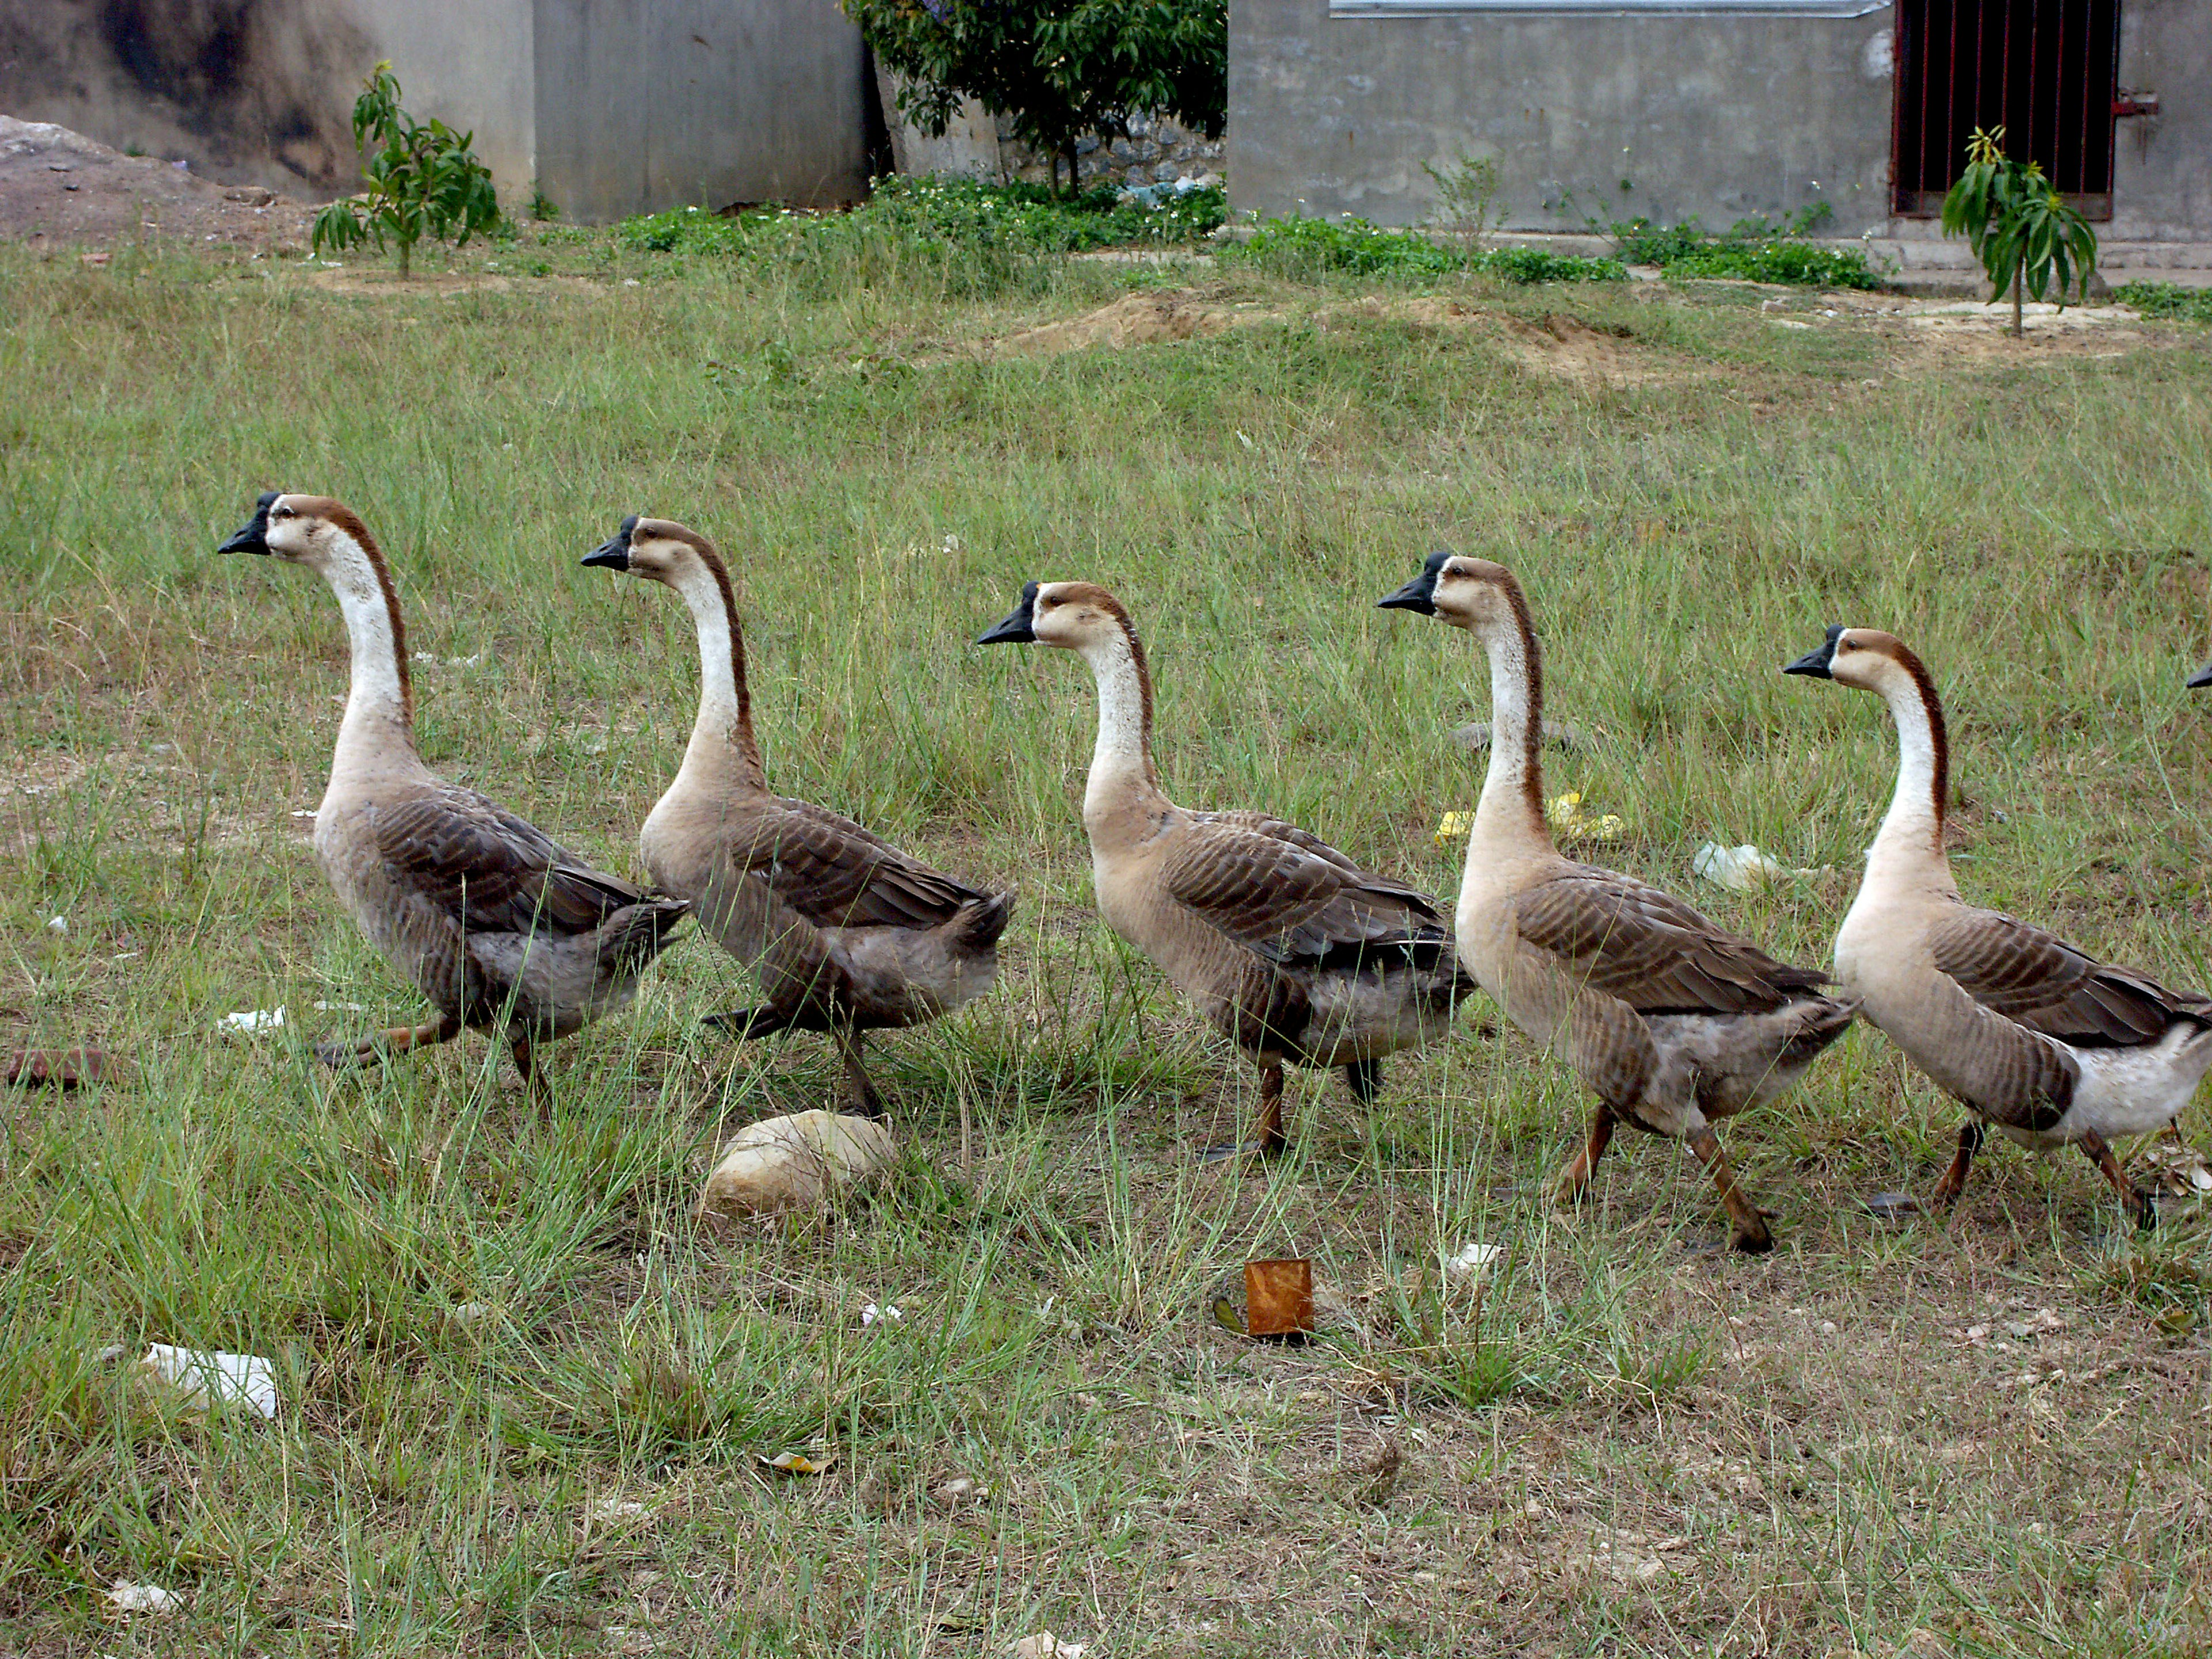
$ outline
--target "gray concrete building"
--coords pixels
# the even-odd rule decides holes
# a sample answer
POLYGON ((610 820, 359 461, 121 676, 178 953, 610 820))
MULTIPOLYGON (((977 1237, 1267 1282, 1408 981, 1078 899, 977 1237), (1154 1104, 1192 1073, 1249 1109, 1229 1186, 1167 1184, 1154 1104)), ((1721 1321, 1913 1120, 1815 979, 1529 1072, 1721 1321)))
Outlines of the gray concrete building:
POLYGON ((1423 223, 1437 209, 1436 178, 1474 160, 1493 167, 1506 228, 1562 233, 1644 216, 1667 225, 1695 216, 1714 230, 1755 215, 1778 220, 1822 202, 1833 211, 1824 234, 1913 240, 1938 234, 1933 216, 1974 125, 2007 125, 2011 153, 2037 158, 2112 242, 2212 243, 2212 0, 1231 0, 1230 181, 1234 205, 1265 214, 1356 215, 1383 224, 1423 223))
POLYGON ((392 60, 411 113, 470 131, 511 210, 539 188, 569 216, 590 222, 677 206, 772 200, 818 205, 853 200, 866 191, 872 98, 860 36, 832 0, 12 0, 0 13, 0 113, 68 126, 113 146, 190 161, 195 170, 228 183, 257 183, 312 200, 343 193, 358 179, 348 121, 364 75, 380 58, 392 60))

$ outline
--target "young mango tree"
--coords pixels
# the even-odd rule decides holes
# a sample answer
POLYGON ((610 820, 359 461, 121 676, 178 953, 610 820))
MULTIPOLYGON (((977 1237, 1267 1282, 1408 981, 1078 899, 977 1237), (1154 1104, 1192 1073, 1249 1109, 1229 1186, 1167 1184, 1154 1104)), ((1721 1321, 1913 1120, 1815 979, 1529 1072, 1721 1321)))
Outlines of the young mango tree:
POLYGON ((364 193, 331 204, 317 216, 311 230, 311 249, 319 254, 325 246, 340 251, 367 242, 382 252, 388 241, 397 246, 401 278, 410 275, 412 249, 426 237, 464 246, 471 234, 489 232, 500 222, 501 214, 491 174, 472 153, 472 132, 457 135, 439 119, 418 124, 400 106, 401 89, 388 60, 372 70, 353 110, 352 125, 356 144, 364 154, 364 193))
POLYGON ((2067 203, 2035 162, 2008 159, 2002 148, 2005 128, 1999 126, 1987 131, 1976 128, 1968 140, 1968 167, 1946 196, 1941 221, 1945 235, 1965 234, 1992 285, 1991 301, 2000 299, 2009 287, 2013 299, 2012 335, 2022 335, 2024 294, 2040 301, 2054 287, 2062 307, 2069 288, 2077 286, 2084 300, 2097 258, 2097 238, 2083 216, 2067 203))
POLYGON ((941 137, 964 100, 976 99, 991 115, 1006 117, 1017 138, 1049 156, 1055 188, 1064 162, 1070 191, 1078 185, 1077 145, 1085 135, 1127 138, 1132 117, 1145 112, 1164 114, 1212 139, 1226 122, 1227 0, 842 0, 878 60, 904 82, 899 107, 921 131, 941 137))

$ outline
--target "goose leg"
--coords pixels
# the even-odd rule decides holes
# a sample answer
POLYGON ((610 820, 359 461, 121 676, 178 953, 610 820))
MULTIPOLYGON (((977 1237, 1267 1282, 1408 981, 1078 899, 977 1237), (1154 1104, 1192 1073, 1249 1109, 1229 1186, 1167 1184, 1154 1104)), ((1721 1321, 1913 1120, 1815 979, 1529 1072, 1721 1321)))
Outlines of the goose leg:
POLYGON ((703 1027, 725 1033, 742 1041, 763 1037, 786 1029, 788 1022, 784 1013, 772 1006, 764 1006, 755 1008, 734 1010, 703 1018, 701 1022, 703 1027))
POLYGON ((841 1092, 841 1109, 854 1115, 878 1120, 884 1116, 881 1099, 868 1077, 862 1059, 863 1035, 855 1028, 842 1024, 836 1029, 836 1037, 843 1065, 843 1077, 841 1092))
POLYGON ((1978 1120, 1970 1119, 1960 1126, 1958 1139, 1958 1148, 1954 1158, 1937 1184, 1932 1195, 1933 1204, 1938 1208, 1948 1211, 1954 1206, 1960 1195, 1973 1160, 1982 1146, 1984 1135, 1984 1127, 1978 1120))
POLYGON ((1350 1062, 1343 1069, 1347 1085, 1355 1100, 1363 1105, 1371 1103, 1380 1093, 1383 1082, 1382 1063, 1379 1057, 1350 1062))
POLYGON ((1279 1060, 1262 1068, 1261 1081, 1261 1106, 1256 1141, 1206 1147, 1200 1153, 1201 1162, 1214 1163, 1232 1158, 1251 1156, 1263 1158, 1275 1157, 1287 1149, 1288 1141, 1280 1124, 1285 1082, 1284 1066, 1279 1060))
POLYGON ((2124 1211, 2135 1222, 2139 1231, 2149 1231, 2156 1226, 2157 1216, 2155 1203, 2148 1190, 2131 1185, 2108 1143, 2093 1131, 2079 1141, 2081 1150, 2097 1166, 2118 1195, 2124 1211))
POLYGON ((1772 1239, 1765 1220, 1742 1190, 1713 1129, 1707 1124, 1688 1136, 1688 1145, 1709 1172, 1735 1230, 1733 1248, 1746 1254, 1762 1254, 1771 1249, 1772 1239))
POLYGON ((365 1063, 386 1054, 404 1053, 446 1042, 456 1037, 463 1027, 460 1018, 449 1016, 416 1026, 389 1028, 368 1039, 352 1043, 321 1043, 314 1049, 319 1060, 334 1069, 365 1063))
POLYGON ((528 1038, 518 1036, 511 1042, 511 1052, 516 1068, 533 1101, 541 1105, 549 1104, 550 1100, 550 1079, 546 1073, 536 1066, 532 1044, 528 1038))
POLYGON ((1556 1201, 1564 1206, 1573 1206, 1583 1200, 1595 1167, 1607 1150, 1619 1121, 1610 1107, 1601 1102, 1593 1110, 1584 1143, 1562 1174, 1556 1187, 1556 1201))

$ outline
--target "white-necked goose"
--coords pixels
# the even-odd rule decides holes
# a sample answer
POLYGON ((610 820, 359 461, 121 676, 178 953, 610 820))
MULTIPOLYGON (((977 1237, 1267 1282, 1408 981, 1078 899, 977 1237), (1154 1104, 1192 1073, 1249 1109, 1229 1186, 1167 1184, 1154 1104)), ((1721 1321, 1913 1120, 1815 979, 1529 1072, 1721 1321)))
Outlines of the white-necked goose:
POLYGON ((2107 965, 2031 924, 1964 902, 1952 875, 1943 838, 1949 763, 1943 707, 1927 667, 1889 633, 1832 625, 1824 643, 1783 670, 1872 691, 1884 699, 1898 732, 1900 759, 1897 789, 1869 854, 1863 884, 1837 935, 1835 969, 1848 991, 1863 1000, 1864 1015, 1940 1085, 1978 1115, 1961 1127, 1957 1153, 1936 1189, 1940 1206, 1954 1203, 1983 1137, 1984 1119, 2023 1146, 2080 1145, 2142 1226, 2156 1219, 2151 1195, 2128 1183, 2107 1138, 2154 1131, 2179 1114, 2212 1063, 2212 999, 2170 991, 2138 972, 2107 965))
POLYGON ((443 780, 426 766, 416 748, 408 654, 397 596, 380 550, 356 514, 329 498, 271 492, 259 497, 253 517, 217 550, 270 556, 322 574, 340 602, 350 643, 350 686, 325 793, 316 812, 313 844, 329 880, 366 934, 440 1011, 437 1021, 387 1030, 358 1044, 323 1044, 317 1053, 333 1066, 451 1040, 465 1026, 502 1034, 526 1083, 541 1086, 532 1050, 631 1000, 638 978, 690 908, 587 866, 530 824, 480 793, 443 780))
POLYGON ((1382 1057, 1443 1034, 1469 983, 1455 970, 1449 932, 1431 897, 1363 868, 1306 830, 1260 811, 1190 811, 1166 797, 1151 756, 1152 692, 1142 647, 1127 610, 1106 590, 1088 582, 1028 583, 1018 607, 978 643, 1038 642, 1079 652, 1097 677, 1099 720, 1084 805, 1099 911, 1113 929, 1146 957, 1262 1070, 1258 1141, 1212 1151, 1279 1152, 1287 1145, 1281 1121, 1285 1063, 1342 1068, 1355 1097, 1366 1102, 1380 1088, 1382 1057))
POLYGON ((765 1000, 763 1007, 717 1017, 711 1023, 755 1037, 787 1028, 829 1031, 842 1052, 846 1104, 872 1117, 881 1104, 862 1063, 863 1032, 917 1024, 955 1010, 988 992, 995 980, 997 943, 1011 915, 1015 891, 988 895, 923 865, 856 823, 823 807, 771 793, 753 728, 742 633, 726 567, 711 542, 678 523, 633 517, 582 562, 664 583, 684 599, 695 621, 701 653, 702 694, 695 726, 678 773, 647 818, 639 836, 641 858, 657 884, 694 900, 702 925, 756 975, 765 1000))
POLYGON ((1825 975, 1781 963, 1668 893, 1615 872, 1566 860, 1557 852, 1545 815, 1540 753, 1542 683, 1540 648, 1519 582, 1502 564, 1437 552, 1413 580, 1379 603, 1437 617, 1475 635, 1490 663, 1493 732, 1487 774, 1472 825, 1455 923, 1460 960, 1525 1033, 1560 1055, 1599 1097, 1584 1145, 1560 1178, 1561 1200, 1580 1199, 1619 1122, 1685 1141, 1710 1172, 1735 1226, 1735 1248, 1753 1253, 1771 1248, 1771 1232, 1735 1176, 1711 1122, 1778 1096, 1850 1025, 1856 1005, 1822 994, 1825 975))

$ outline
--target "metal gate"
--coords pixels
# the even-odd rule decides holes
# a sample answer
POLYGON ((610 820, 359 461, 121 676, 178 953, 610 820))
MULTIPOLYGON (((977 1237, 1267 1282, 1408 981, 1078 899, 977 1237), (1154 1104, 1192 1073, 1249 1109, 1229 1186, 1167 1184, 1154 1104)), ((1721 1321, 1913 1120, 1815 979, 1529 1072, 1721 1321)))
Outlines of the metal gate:
POLYGON ((2117 89, 2119 0, 1899 0, 1893 167, 1893 210, 1903 216, 1933 216, 1963 167, 1966 143, 1972 129, 2004 126, 2007 155, 2039 162, 2059 190, 2088 218, 2112 216, 2115 117, 2123 113, 2117 89))

